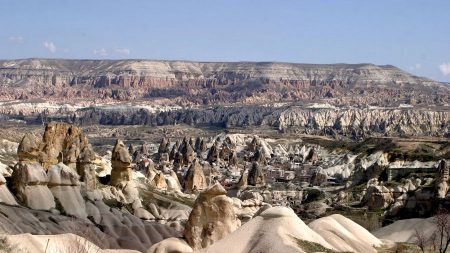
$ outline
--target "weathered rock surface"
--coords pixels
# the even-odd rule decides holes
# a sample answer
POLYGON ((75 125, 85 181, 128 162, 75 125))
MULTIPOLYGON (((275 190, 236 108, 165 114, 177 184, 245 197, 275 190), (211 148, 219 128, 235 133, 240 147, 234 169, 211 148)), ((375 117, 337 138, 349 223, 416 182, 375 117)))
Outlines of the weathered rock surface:
POLYGON ((14 168, 12 176, 13 186, 15 194, 18 199, 23 205, 32 209, 41 210, 49 210, 55 208, 55 203, 54 198, 51 192, 47 186, 48 179, 45 171, 42 166, 36 162, 26 162, 28 163, 19 162, 14 168))
POLYGON ((112 164, 111 179, 110 184, 114 186, 124 182, 130 181, 132 179, 131 170, 132 170, 131 165, 132 160, 127 148, 126 148, 124 144, 121 140, 117 140, 114 148, 112 152, 112 159, 111 157, 112 164))
POLYGON ((94 224, 89 220, 55 214, 45 211, 31 210, 27 208, 19 207, 13 207, 0 204, 0 233, 5 234, 21 234, 25 233, 38 234, 52 234, 77 233, 88 239, 100 247, 112 249, 132 249, 144 252, 154 244, 170 237, 180 237, 181 233, 165 225, 153 222, 143 221, 131 214, 119 211, 106 205, 101 201, 94 201, 93 204, 101 218, 99 223, 94 224))
POLYGON ((187 222, 184 234, 188 243, 194 250, 204 248, 223 238, 235 230, 240 226, 240 222, 237 218, 233 205, 233 201, 228 197, 226 195, 226 190, 219 184, 217 183, 210 187, 200 194, 197 199, 187 222))
POLYGON ((18 204, 14 197, 6 185, 6 181, 3 175, 1 173, 0 175, 0 201, 1 203, 5 203, 9 205, 16 205, 18 204))
POLYGON ((45 169, 52 165, 56 164, 61 161, 65 164, 72 168, 76 168, 77 159, 82 149, 89 144, 88 142, 80 129, 74 125, 57 122, 52 122, 47 124, 43 135, 39 160, 43 165, 45 169))
POLYGON ((369 186, 361 202, 369 207, 369 209, 381 209, 389 207, 394 201, 392 192, 387 188, 384 186, 369 186))
POLYGON ((47 171, 48 181, 48 186, 50 190, 55 198, 60 203, 63 210, 67 215, 75 216, 81 218, 86 218, 87 216, 85 202, 81 194, 80 188, 79 175, 72 169, 62 163, 58 163, 60 164, 50 166, 47 171))
POLYGON ((198 161, 199 160, 194 160, 194 161, 187 172, 184 181, 184 188, 186 192, 198 192, 204 190, 208 186, 207 183, 202 167, 198 161))

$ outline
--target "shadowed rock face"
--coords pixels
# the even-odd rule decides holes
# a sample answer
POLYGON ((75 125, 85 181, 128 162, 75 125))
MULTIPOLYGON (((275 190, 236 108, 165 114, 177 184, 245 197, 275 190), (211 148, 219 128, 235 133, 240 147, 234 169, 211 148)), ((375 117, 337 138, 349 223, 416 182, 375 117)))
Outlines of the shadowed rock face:
POLYGON ((323 98, 342 104, 366 103, 404 101, 420 104, 449 102, 449 88, 427 79, 413 76, 393 66, 379 66, 371 64, 326 64, 322 65, 267 62, 238 62, 232 63, 214 62, 161 61, 139 60, 63 60, 41 59, 0 61, 0 84, 3 88, 0 96, 1 100, 44 98, 56 101, 64 101, 68 98, 77 98, 87 101, 128 101, 144 98, 159 98, 170 99, 174 102, 196 104, 231 103, 238 102, 253 103, 295 100, 315 100, 323 98))

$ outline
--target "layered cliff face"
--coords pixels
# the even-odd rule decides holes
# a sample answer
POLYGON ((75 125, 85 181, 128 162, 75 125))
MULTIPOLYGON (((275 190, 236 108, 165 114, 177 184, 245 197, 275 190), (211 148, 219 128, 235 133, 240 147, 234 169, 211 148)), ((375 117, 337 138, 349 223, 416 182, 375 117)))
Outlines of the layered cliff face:
POLYGON ((22 60, 0 61, 0 100, 21 100, 42 99, 63 102, 73 102, 88 101, 92 104, 119 101, 133 101, 143 99, 170 99, 170 102, 184 105, 221 103, 225 104, 238 102, 251 103, 306 100, 315 101, 324 99, 335 105, 366 104, 376 104, 383 105, 400 103, 423 104, 444 104, 450 102, 450 90, 448 86, 423 78, 416 77, 392 66, 378 66, 370 64, 346 64, 318 65, 308 64, 239 62, 235 63, 215 63, 176 61, 120 60, 71 60, 28 59, 22 60))

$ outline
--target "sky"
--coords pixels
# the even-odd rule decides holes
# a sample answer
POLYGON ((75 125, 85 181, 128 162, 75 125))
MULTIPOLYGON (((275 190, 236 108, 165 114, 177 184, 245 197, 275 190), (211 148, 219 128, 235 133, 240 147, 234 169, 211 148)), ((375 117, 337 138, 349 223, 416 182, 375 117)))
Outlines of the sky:
POLYGON ((271 61, 305 63, 369 63, 394 65, 411 73, 450 83, 450 0, 304 0, 127 0, 0 0, 0 59, 35 58, 120 59, 148 59, 214 61, 271 61))

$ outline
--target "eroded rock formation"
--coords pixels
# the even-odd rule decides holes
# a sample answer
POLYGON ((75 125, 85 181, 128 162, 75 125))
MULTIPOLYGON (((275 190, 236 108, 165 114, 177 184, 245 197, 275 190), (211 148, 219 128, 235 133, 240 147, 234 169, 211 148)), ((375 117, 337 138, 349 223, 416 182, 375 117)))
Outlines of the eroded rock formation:
POLYGON ((110 184, 114 186, 124 182, 130 181, 132 178, 132 171, 131 164, 132 160, 129 154, 127 149, 124 144, 121 140, 117 140, 113 150, 111 160, 112 164, 111 179, 110 184))
POLYGON ((240 226, 240 222, 235 213, 232 200, 226 196, 226 190, 221 185, 217 183, 207 189, 198 196, 188 220, 184 234, 188 243, 194 250, 204 248, 223 238, 235 230, 240 226))

